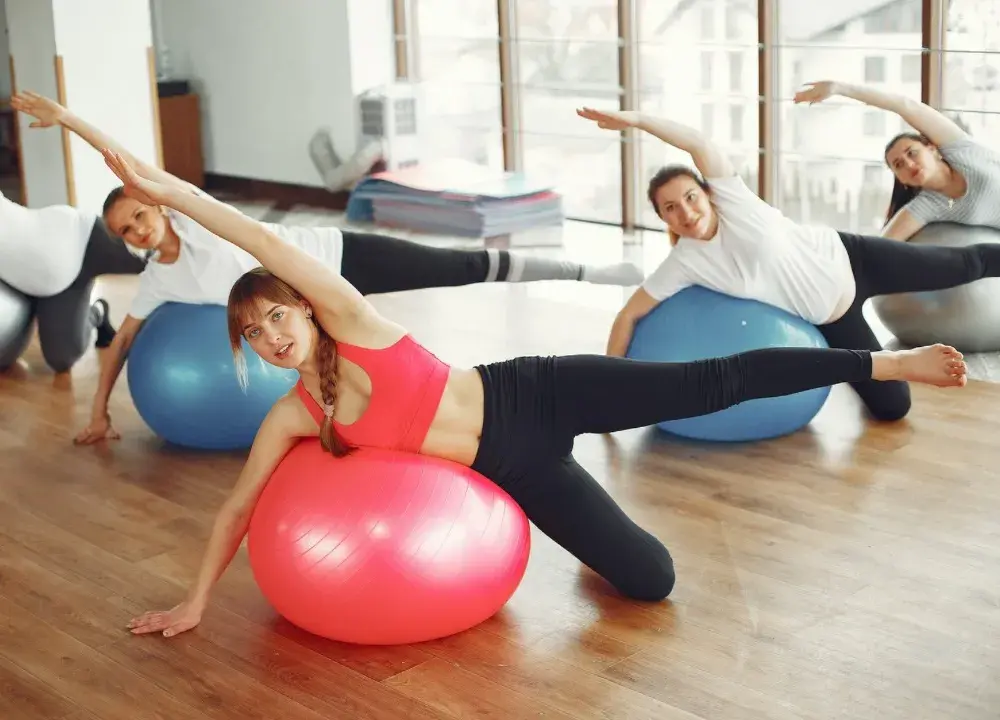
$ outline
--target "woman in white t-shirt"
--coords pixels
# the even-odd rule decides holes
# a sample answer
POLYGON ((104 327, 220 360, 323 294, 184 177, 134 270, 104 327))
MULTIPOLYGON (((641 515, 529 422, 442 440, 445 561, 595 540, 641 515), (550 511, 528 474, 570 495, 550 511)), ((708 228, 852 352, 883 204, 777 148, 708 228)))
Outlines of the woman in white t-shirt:
MULTIPOLYGON (((662 264, 642 284, 619 313, 610 334, 607 354, 624 356, 637 321, 663 301, 688 286, 699 285, 736 297, 753 299, 779 307, 816 325, 831 347, 860 350, 881 350, 881 346, 862 314, 863 303, 874 295, 937 290, 1000 275, 1000 244, 979 244, 963 248, 922 246, 879 237, 869 237, 794 222, 753 193, 735 171, 725 153, 696 130, 679 123, 634 112, 601 111, 585 108, 578 115, 610 130, 640 129, 692 155, 698 171, 680 164, 662 169, 649 181, 648 197, 659 217, 665 221, 673 249, 662 264)), ((894 421, 906 415, 911 404, 907 383, 870 380, 852 384, 875 418, 894 421)))
POLYGON ((36 322, 40 347, 45 361, 59 377, 65 377, 93 341, 98 348, 108 348, 116 332, 110 321, 108 302, 102 298, 91 300, 97 276, 112 274, 136 275, 142 272, 146 261, 138 254, 134 254, 118 239, 111 237, 104 224, 94 213, 66 205, 27 208, 0 194, 0 281, 29 298, 33 318, 36 322))
MULTIPOLYGON (((101 214, 109 229, 131 247, 150 256, 129 311, 111 343, 108 360, 103 365, 89 426, 77 435, 77 441, 86 443, 118 435, 111 426, 107 403, 134 338, 150 313, 165 302, 227 304, 228 294, 238 278, 259 263, 247 253, 217 237, 201 225, 171 209, 142 204, 118 188, 108 195, 101 214)), ((523 282, 545 280, 565 280, 624 286, 637 285, 642 279, 641 269, 629 263, 594 266, 491 249, 469 250, 435 248, 389 236, 342 231, 336 227, 295 227, 266 223, 267 227, 284 240, 306 251, 349 281, 362 295, 489 282, 523 282)), ((12 108, 37 118, 32 127, 60 126, 75 133, 98 151, 108 148, 122 155, 142 177, 200 194, 200 190, 169 173, 133 156, 118 142, 56 102, 35 93, 23 92, 11 99, 12 108)))
POLYGON ((1000 152, 971 137, 956 123, 939 111, 918 100, 872 88, 831 81, 811 83, 795 95, 795 103, 819 103, 835 95, 850 98, 874 107, 895 113, 918 132, 902 132, 890 140, 884 149, 884 160, 894 175, 894 184, 882 236, 906 241, 928 223, 943 222, 1000 228, 1000 152))

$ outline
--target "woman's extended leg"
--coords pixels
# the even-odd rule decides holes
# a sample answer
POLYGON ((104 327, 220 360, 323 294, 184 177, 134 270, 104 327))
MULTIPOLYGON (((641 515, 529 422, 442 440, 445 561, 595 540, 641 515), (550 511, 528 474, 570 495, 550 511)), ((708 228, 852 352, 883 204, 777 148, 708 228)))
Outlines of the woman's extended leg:
POLYGON ((576 434, 608 432, 651 425, 660 422, 709 414, 755 398, 782 396, 819 387, 870 380, 908 380, 942 386, 965 385, 965 366, 958 351, 942 345, 895 352, 816 348, 770 348, 688 363, 658 363, 595 355, 572 356, 555 358, 556 422, 561 431, 576 434))
POLYGON ((554 357, 522 357, 478 367, 484 388, 484 409, 482 439, 472 468, 499 485, 520 505, 529 519, 546 534, 630 598, 658 601, 670 593, 674 583, 673 563, 664 545, 636 525, 603 489, 571 456, 573 438, 558 434, 553 412, 556 408, 554 357))
POLYGON ((448 287, 490 282, 525 282, 545 280, 567 280, 626 286, 639 284, 643 277, 639 268, 627 263, 605 266, 586 266, 572 262, 533 257, 496 249, 470 250, 431 247, 399 238, 382 235, 345 232, 341 274, 364 295, 439 287, 448 287))
POLYGON ((908 292, 922 292, 946 289, 989 277, 1000 277, 1000 244, 982 243, 959 248, 915 244, 882 238, 840 233, 851 262, 858 289, 858 297, 863 300, 874 296, 908 292))
POLYGON ((633 599, 656 602, 670 594, 675 581, 673 562, 669 553, 661 542, 634 523, 590 474, 569 455, 563 458, 541 462, 507 489, 529 518, 539 529, 583 563, 610 582, 619 592, 633 599))

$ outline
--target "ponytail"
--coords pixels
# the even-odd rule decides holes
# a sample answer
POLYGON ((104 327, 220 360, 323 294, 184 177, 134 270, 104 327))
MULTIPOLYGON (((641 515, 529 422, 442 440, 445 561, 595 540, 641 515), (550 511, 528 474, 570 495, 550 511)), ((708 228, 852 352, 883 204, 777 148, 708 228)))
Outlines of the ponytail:
POLYGON ((350 453, 353 448, 344 440, 337 430, 333 420, 335 412, 335 406, 337 382, 337 372, 336 363, 338 355, 335 340, 316 324, 319 330, 317 353, 321 392, 324 405, 324 416, 320 429, 319 436, 323 449, 337 457, 342 457, 350 453))

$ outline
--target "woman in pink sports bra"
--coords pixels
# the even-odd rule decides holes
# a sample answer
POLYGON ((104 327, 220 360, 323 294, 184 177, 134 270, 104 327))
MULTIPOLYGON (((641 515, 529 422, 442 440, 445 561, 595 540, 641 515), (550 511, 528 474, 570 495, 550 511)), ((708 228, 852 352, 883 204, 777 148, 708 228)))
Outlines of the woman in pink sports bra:
POLYGON ((634 523, 571 455, 575 436, 585 433, 605 433, 713 412, 747 400, 864 379, 917 381, 944 387, 964 386, 966 369, 960 353, 943 345, 898 352, 833 349, 776 348, 690 363, 651 363, 598 355, 523 357, 466 369, 448 366, 416 342, 401 326, 383 317, 351 284, 300 250, 281 241, 263 225, 214 200, 138 177, 118 153, 104 150, 106 161, 136 201, 172 207, 256 257, 263 266, 244 275, 234 286, 229 299, 230 335, 235 349, 244 337, 262 360, 300 372, 301 384, 274 405, 261 427, 236 485, 218 513, 197 578, 185 599, 170 610, 146 613, 130 621, 131 632, 175 635, 198 625, 213 585, 227 567, 247 531, 255 504, 277 464, 300 438, 319 436, 327 450, 339 457, 358 446, 374 446, 444 458, 469 466, 507 491, 536 526, 629 598, 659 602, 671 592, 675 579, 672 558, 662 543, 634 523))

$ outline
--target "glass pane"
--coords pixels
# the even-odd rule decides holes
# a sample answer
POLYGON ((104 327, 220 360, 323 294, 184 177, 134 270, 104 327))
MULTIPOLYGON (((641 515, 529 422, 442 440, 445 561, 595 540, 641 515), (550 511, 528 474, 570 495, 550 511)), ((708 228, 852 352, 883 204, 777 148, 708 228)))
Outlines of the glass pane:
MULTIPOLYGON (((522 40, 541 40, 546 41, 555 39, 594 40, 618 40, 618 9, 616 0, 516 0, 517 37, 522 40)), ((456 0, 449 0, 453 5, 456 0)))
POLYGON ((515 28, 521 137, 525 173, 552 184, 563 196, 567 217, 616 223, 621 223, 621 137, 619 133, 600 129, 576 116, 576 109, 583 106, 618 109, 619 105, 618 20, 617 0, 532 0, 517 3, 515 28))
POLYGON ((563 90, 569 94, 582 89, 614 91, 619 87, 618 48, 617 43, 605 42, 583 42, 563 40, 541 41, 519 41, 518 46, 519 53, 517 66, 520 84, 525 87, 563 90))
POLYGON ((496 0, 470 0, 463 3, 463 12, 455 13, 453 0, 413 0, 416 71, 420 79, 428 156, 455 157, 498 168, 503 168, 503 150, 498 43, 499 29, 496 0))
POLYGON ((838 229, 871 234, 879 234, 883 225, 891 193, 893 178, 884 163, 868 161, 789 154, 781 154, 779 162, 780 179, 779 206, 788 217, 803 223, 825 225, 838 229))
POLYGON ((727 46, 744 45, 756 45, 758 32, 758 0, 636 0, 636 9, 640 42, 653 42, 685 49, 704 43, 725 42, 727 46))
POLYGON ((893 181, 882 160, 887 140, 909 127, 897 116, 839 96, 813 106, 796 106, 790 99, 807 82, 830 80, 873 87, 920 100, 923 0, 899 0, 889 3, 805 3, 798 0, 778 0, 779 82, 777 92, 779 175, 778 207, 792 218, 805 222, 833 225, 839 229, 862 232, 880 232, 893 181))
POLYGON ((943 107, 948 114, 972 134, 993 146, 1000 147, 1000 117, 990 113, 1000 113, 1000 20, 1000 5, 994 0, 949 0, 945 44, 947 50, 943 55, 943 107))
MULTIPOLYGON (((690 126, 729 151, 738 170, 756 191, 759 159, 758 67, 757 26, 757 0, 637 0, 636 8, 639 39, 637 76, 639 85, 639 110, 650 115, 659 115, 690 126)), ((692 165, 691 156, 644 134, 639 140, 638 187, 640 224, 659 229, 663 225, 646 198, 646 183, 662 165, 677 163, 692 165)))
POLYGON ((540 135, 525 133, 523 139, 525 169, 531 176, 552 184, 563 196, 564 210, 567 216, 578 219, 615 223, 621 223, 621 144, 619 133, 606 132, 598 139, 557 135, 540 135))

